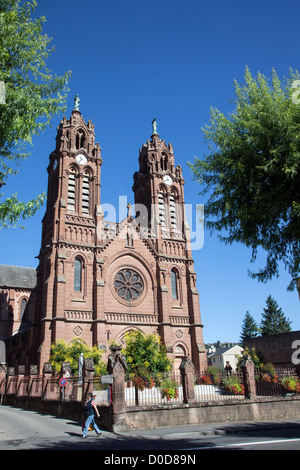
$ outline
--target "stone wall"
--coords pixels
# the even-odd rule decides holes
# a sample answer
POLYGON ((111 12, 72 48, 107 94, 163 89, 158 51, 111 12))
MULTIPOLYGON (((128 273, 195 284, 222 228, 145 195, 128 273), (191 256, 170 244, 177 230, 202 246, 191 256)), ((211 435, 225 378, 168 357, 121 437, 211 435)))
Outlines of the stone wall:
POLYGON ((272 398, 257 400, 248 400, 242 403, 225 403, 198 405, 200 404, 193 404, 184 406, 156 407, 152 407, 147 409, 127 408, 127 425, 128 429, 148 429, 162 427, 173 427, 186 425, 207 424, 252 422, 263 421, 270 421, 280 419, 293 419, 300 414, 300 398, 270 397, 272 398))
MULTIPOLYGON (((258 337, 244 340, 244 346, 248 348, 255 348, 256 353, 261 352, 265 358, 267 362, 271 362, 276 367, 289 367, 297 364, 293 364, 293 356, 297 355, 297 347, 299 350, 300 340, 300 331, 292 331, 294 332, 273 335, 264 337, 258 337), (299 341, 298 347, 294 342, 299 341)), ((297 356, 300 357, 300 352, 297 356)))

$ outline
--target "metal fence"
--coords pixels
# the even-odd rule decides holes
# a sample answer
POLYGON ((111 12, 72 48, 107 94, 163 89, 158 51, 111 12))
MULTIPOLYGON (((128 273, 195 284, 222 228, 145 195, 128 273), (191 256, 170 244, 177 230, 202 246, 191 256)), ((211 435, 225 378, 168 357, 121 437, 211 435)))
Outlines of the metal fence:
POLYGON ((144 405, 170 404, 183 403, 183 395, 181 381, 181 374, 154 374, 150 377, 145 378, 145 377, 134 376, 134 374, 128 374, 126 377, 125 402, 127 406, 144 405))
MULTIPOLYGON (((184 400, 182 383, 180 374, 158 374, 147 378, 143 377, 136 377, 132 374, 126 377, 125 401, 127 406, 171 404, 182 404, 184 400)), ((242 373, 239 372, 229 375, 222 371, 212 376, 211 374, 196 374, 194 377, 194 390, 196 402, 208 402, 224 400, 236 400, 241 401, 244 397, 244 390, 242 373)))
POLYGON ((243 374, 238 371, 230 373, 230 374, 222 370, 217 370, 213 372, 215 373, 197 374, 194 387, 196 402, 207 402, 231 400, 237 400, 239 401, 244 398, 243 374))
POLYGON ((256 390, 257 396, 285 396, 299 394, 300 392, 300 383, 295 368, 286 368, 282 369, 278 368, 271 372, 258 369, 255 372, 256 390))

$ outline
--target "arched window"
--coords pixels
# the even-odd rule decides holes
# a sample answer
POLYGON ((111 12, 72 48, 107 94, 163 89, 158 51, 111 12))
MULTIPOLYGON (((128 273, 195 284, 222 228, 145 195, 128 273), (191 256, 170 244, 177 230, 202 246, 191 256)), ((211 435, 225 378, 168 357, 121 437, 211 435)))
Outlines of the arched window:
POLYGON ((85 133, 81 130, 79 130, 76 135, 76 149, 84 148, 85 146, 85 133))
POLYGON ((159 221, 161 225, 162 228, 165 228, 166 226, 165 207, 165 196, 162 190, 161 189, 158 195, 158 203, 159 217, 159 221))
POLYGON ((81 292, 82 290, 82 261, 80 258, 76 258, 75 260, 74 267, 74 291, 81 292))
POLYGON ((21 301, 20 308, 20 319, 23 320, 21 319, 25 320, 24 314, 27 306, 27 299, 23 298, 21 301))
POLYGON ((76 186, 76 178, 75 171, 74 169, 70 169, 70 171, 68 181, 68 211, 75 211, 75 204, 76 186))
POLYGON ((87 172, 86 171, 83 177, 82 190, 82 212, 88 214, 90 210, 90 184, 89 173, 87 172))
POLYGON ((172 269, 171 272, 171 280, 172 298, 175 300, 179 299, 178 298, 178 274, 176 270, 174 269, 172 269))
POLYGON ((170 197, 170 213, 171 223, 171 227, 173 230, 177 230, 177 219, 176 206, 174 194, 171 194, 170 197))

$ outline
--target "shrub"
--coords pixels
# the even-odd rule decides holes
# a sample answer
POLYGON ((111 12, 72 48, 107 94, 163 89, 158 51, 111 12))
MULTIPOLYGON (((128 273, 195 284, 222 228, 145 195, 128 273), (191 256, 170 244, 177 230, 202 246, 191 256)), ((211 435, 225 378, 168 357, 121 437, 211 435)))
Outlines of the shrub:
POLYGON ((231 394, 238 395, 244 395, 245 390, 243 385, 239 379, 235 376, 230 376, 223 379, 223 385, 226 391, 227 392, 231 394))
POLYGON ((172 399, 176 399, 179 395, 178 386, 177 382, 171 379, 165 379, 160 383, 159 387, 162 398, 166 398, 168 402, 172 399))
POLYGON ((300 392, 300 380, 292 376, 286 376, 281 379, 281 383, 282 385, 287 391, 292 392, 300 392))
POLYGON ((210 376, 206 374, 203 374, 200 379, 201 380, 201 384, 210 385, 212 384, 212 381, 210 376))
POLYGON ((81 353, 83 353, 85 358, 91 358, 94 360, 95 368, 95 376, 99 376, 107 374, 107 370, 106 363, 101 361, 102 353, 96 346, 90 348, 83 340, 75 338, 68 344, 63 340, 59 340, 51 345, 51 351, 49 360, 52 365, 53 369, 57 372, 59 372, 61 368, 62 362, 70 362, 71 368, 71 373, 75 376, 78 372, 78 359, 81 353))

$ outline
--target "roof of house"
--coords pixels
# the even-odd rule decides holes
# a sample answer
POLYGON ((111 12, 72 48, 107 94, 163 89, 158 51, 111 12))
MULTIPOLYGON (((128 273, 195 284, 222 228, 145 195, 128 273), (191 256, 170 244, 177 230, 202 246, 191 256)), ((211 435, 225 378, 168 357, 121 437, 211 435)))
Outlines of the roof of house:
MULTIPOLYGON (((221 347, 216 349, 217 350, 212 353, 208 354, 208 357, 220 356, 225 353, 229 351, 239 345, 236 345, 232 346, 224 348, 221 347)), ((241 349, 243 349, 242 347, 241 349)))
POLYGON ((18 288, 33 289, 36 285, 36 268, 23 267, 6 265, 0 265, 0 287, 5 288, 9 287, 14 288, 18 288))

